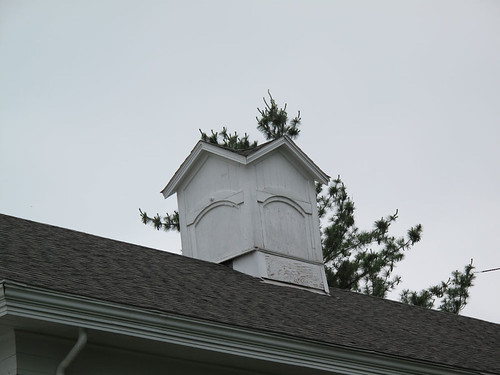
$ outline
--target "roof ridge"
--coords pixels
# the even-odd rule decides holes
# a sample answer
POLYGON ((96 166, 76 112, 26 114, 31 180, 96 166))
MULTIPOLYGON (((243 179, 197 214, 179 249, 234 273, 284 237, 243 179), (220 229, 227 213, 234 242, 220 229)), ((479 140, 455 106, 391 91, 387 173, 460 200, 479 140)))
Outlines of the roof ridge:
POLYGON ((257 144, 256 146, 250 148, 244 149, 237 149, 222 145, 217 143, 213 143, 208 141, 200 140, 202 142, 208 144, 239 154, 239 155, 248 156, 265 146, 271 143, 276 141, 284 136, 278 138, 267 141, 261 144, 257 144))

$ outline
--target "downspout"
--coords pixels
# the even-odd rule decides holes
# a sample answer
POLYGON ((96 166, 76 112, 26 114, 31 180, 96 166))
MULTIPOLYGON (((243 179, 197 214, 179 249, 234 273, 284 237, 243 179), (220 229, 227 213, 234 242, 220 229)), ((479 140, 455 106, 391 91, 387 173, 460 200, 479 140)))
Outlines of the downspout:
POLYGON ((57 368, 56 375, 64 375, 66 369, 81 351, 85 345, 87 341, 87 334, 84 328, 79 327, 79 335, 77 341, 73 347, 57 368))

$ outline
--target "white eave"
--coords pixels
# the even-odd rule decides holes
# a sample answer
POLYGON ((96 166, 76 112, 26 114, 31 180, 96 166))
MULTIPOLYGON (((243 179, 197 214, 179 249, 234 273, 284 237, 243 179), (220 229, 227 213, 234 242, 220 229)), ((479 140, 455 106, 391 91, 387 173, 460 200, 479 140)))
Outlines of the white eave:
POLYGON ((292 140, 287 135, 265 144, 247 156, 220 146, 203 141, 199 141, 168 183, 161 192, 166 199, 177 191, 180 184, 193 165, 206 154, 212 154, 245 165, 253 163, 264 157, 275 150, 280 148, 292 158, 295 162, 313 176, 314 180, 323 184, 327 184, 329 180, 329 176, 320 169, 292 140))
POLYGON ((409 374, 432 375, 477 375, 478 371, 470 371, 358 349, 345 347, 281 335, 269 332, 252 330, 206 320, 202 320, 159 311, 143 309, 96 299, 49 290, 11 281, 0 280, 0 325, 5 318, 28 318, 36 321, 73 326, 159 342, 168 343, 233 355, 241 357, 297 366, 304 368, 349 375, 392 375, 409 374))

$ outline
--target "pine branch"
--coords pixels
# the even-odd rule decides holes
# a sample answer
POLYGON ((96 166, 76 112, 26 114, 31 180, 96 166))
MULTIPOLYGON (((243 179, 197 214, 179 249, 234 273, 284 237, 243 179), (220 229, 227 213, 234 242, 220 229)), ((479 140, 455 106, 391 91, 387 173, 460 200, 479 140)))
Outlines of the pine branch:
MULTIPOLYGON (((334 287, 339 287, 383 297, 390 290, 394 289, 401 279, 399 276, 392 276, 395 264, 404 258, 404 252, 410 249, 416 242, 420 241, 422 229, 421 224, 411 228, 407 231, 407 238, 389 235, 390 226, 398 219, 398 210, 393 214, 375 221, 373 229, 369 231, 360 231, 356 226, 354 216, 355 206, 339 176, 330 185, 325 194, 318 193, 317 199, 320 213, 322 216, 331 211, 328 225, 323 231, 322 241, 325 265, 329 272, 327 272, 329 284, 334 287)), ((316 191, 321 192, 318 186, 316 191)))
POLYGON ((225 147, 230 149, 239 150, 249 150, 257 147, 258 143, 257 141, 249 142, 249 135, 245 133, 245 135, 241 136, 236 132, 233 134, 229 133, 226 127, 223 127, 220 132, 215 132, 211 130, 212 135, 208 135, 200 129, 199 130, 201 134, 201 140, 207 142, 225 147))
POLYGON ((301 123, 300 111, 298 111, 298 115, 288 123, 288 115, 286 111, 287 106, 286 102, 283 108, 279 108, 276 102, 272 96, 268 89, 268 93, 270 100, 269 104, 264 97, 265 109, 256 108, 261 116, 260 120, 257 116, 257 129, 262 132, 267 140, 276 139, 285 135, 289 136, 290 138, 294 139, 299 135, 300 131, 298 127, 301 123))
POLYGON ((171 214, 166 213, 164 217, 161 217, 158 213, 153 217, 149 217, 145 211, 143 211, 139 208, 142 223, 147 224, 145 225, 151 224, 157 230, 162 229, 166 231, 180 231, 179 216, 178 211, 175 211, 171 214))
POLYGON ((411 291, 407 289, 403 291, 400 297, 401 301, 405 303, 431 308, 434 306, 436 299, 441 299, 440 310, 457 314, 464 309, 467 304, 469 296, 469 291, 473 284, 475 277, 473 262, 471 259, 470 264, 466 265, 463 272, 456 270, 452 272, 452 276, 445 282, 443 281, 439 284, 420 291, 421 292, 411 291))

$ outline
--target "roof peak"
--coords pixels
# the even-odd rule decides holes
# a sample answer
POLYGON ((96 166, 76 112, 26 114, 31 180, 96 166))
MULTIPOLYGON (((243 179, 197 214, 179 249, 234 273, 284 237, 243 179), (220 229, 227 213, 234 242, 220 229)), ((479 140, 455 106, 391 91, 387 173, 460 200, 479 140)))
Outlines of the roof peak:
POLYGON ((327 184, 330 177, 317 166, 296 144, 291 138, 285 135, 279 138, 269 141, 250 150, 238 150, 201 140, 198 141, 187 157, 161 192, 166 198, 177 192, 178 187, 187 174, 191 171, 193 164, 207 153, 210 153, 233 161, 245 165, 253 163, 258 159, 279 148, 286 147, 290 152, 290 156, 300 165, 311 173, 315 180, 323 184, 327 184))

